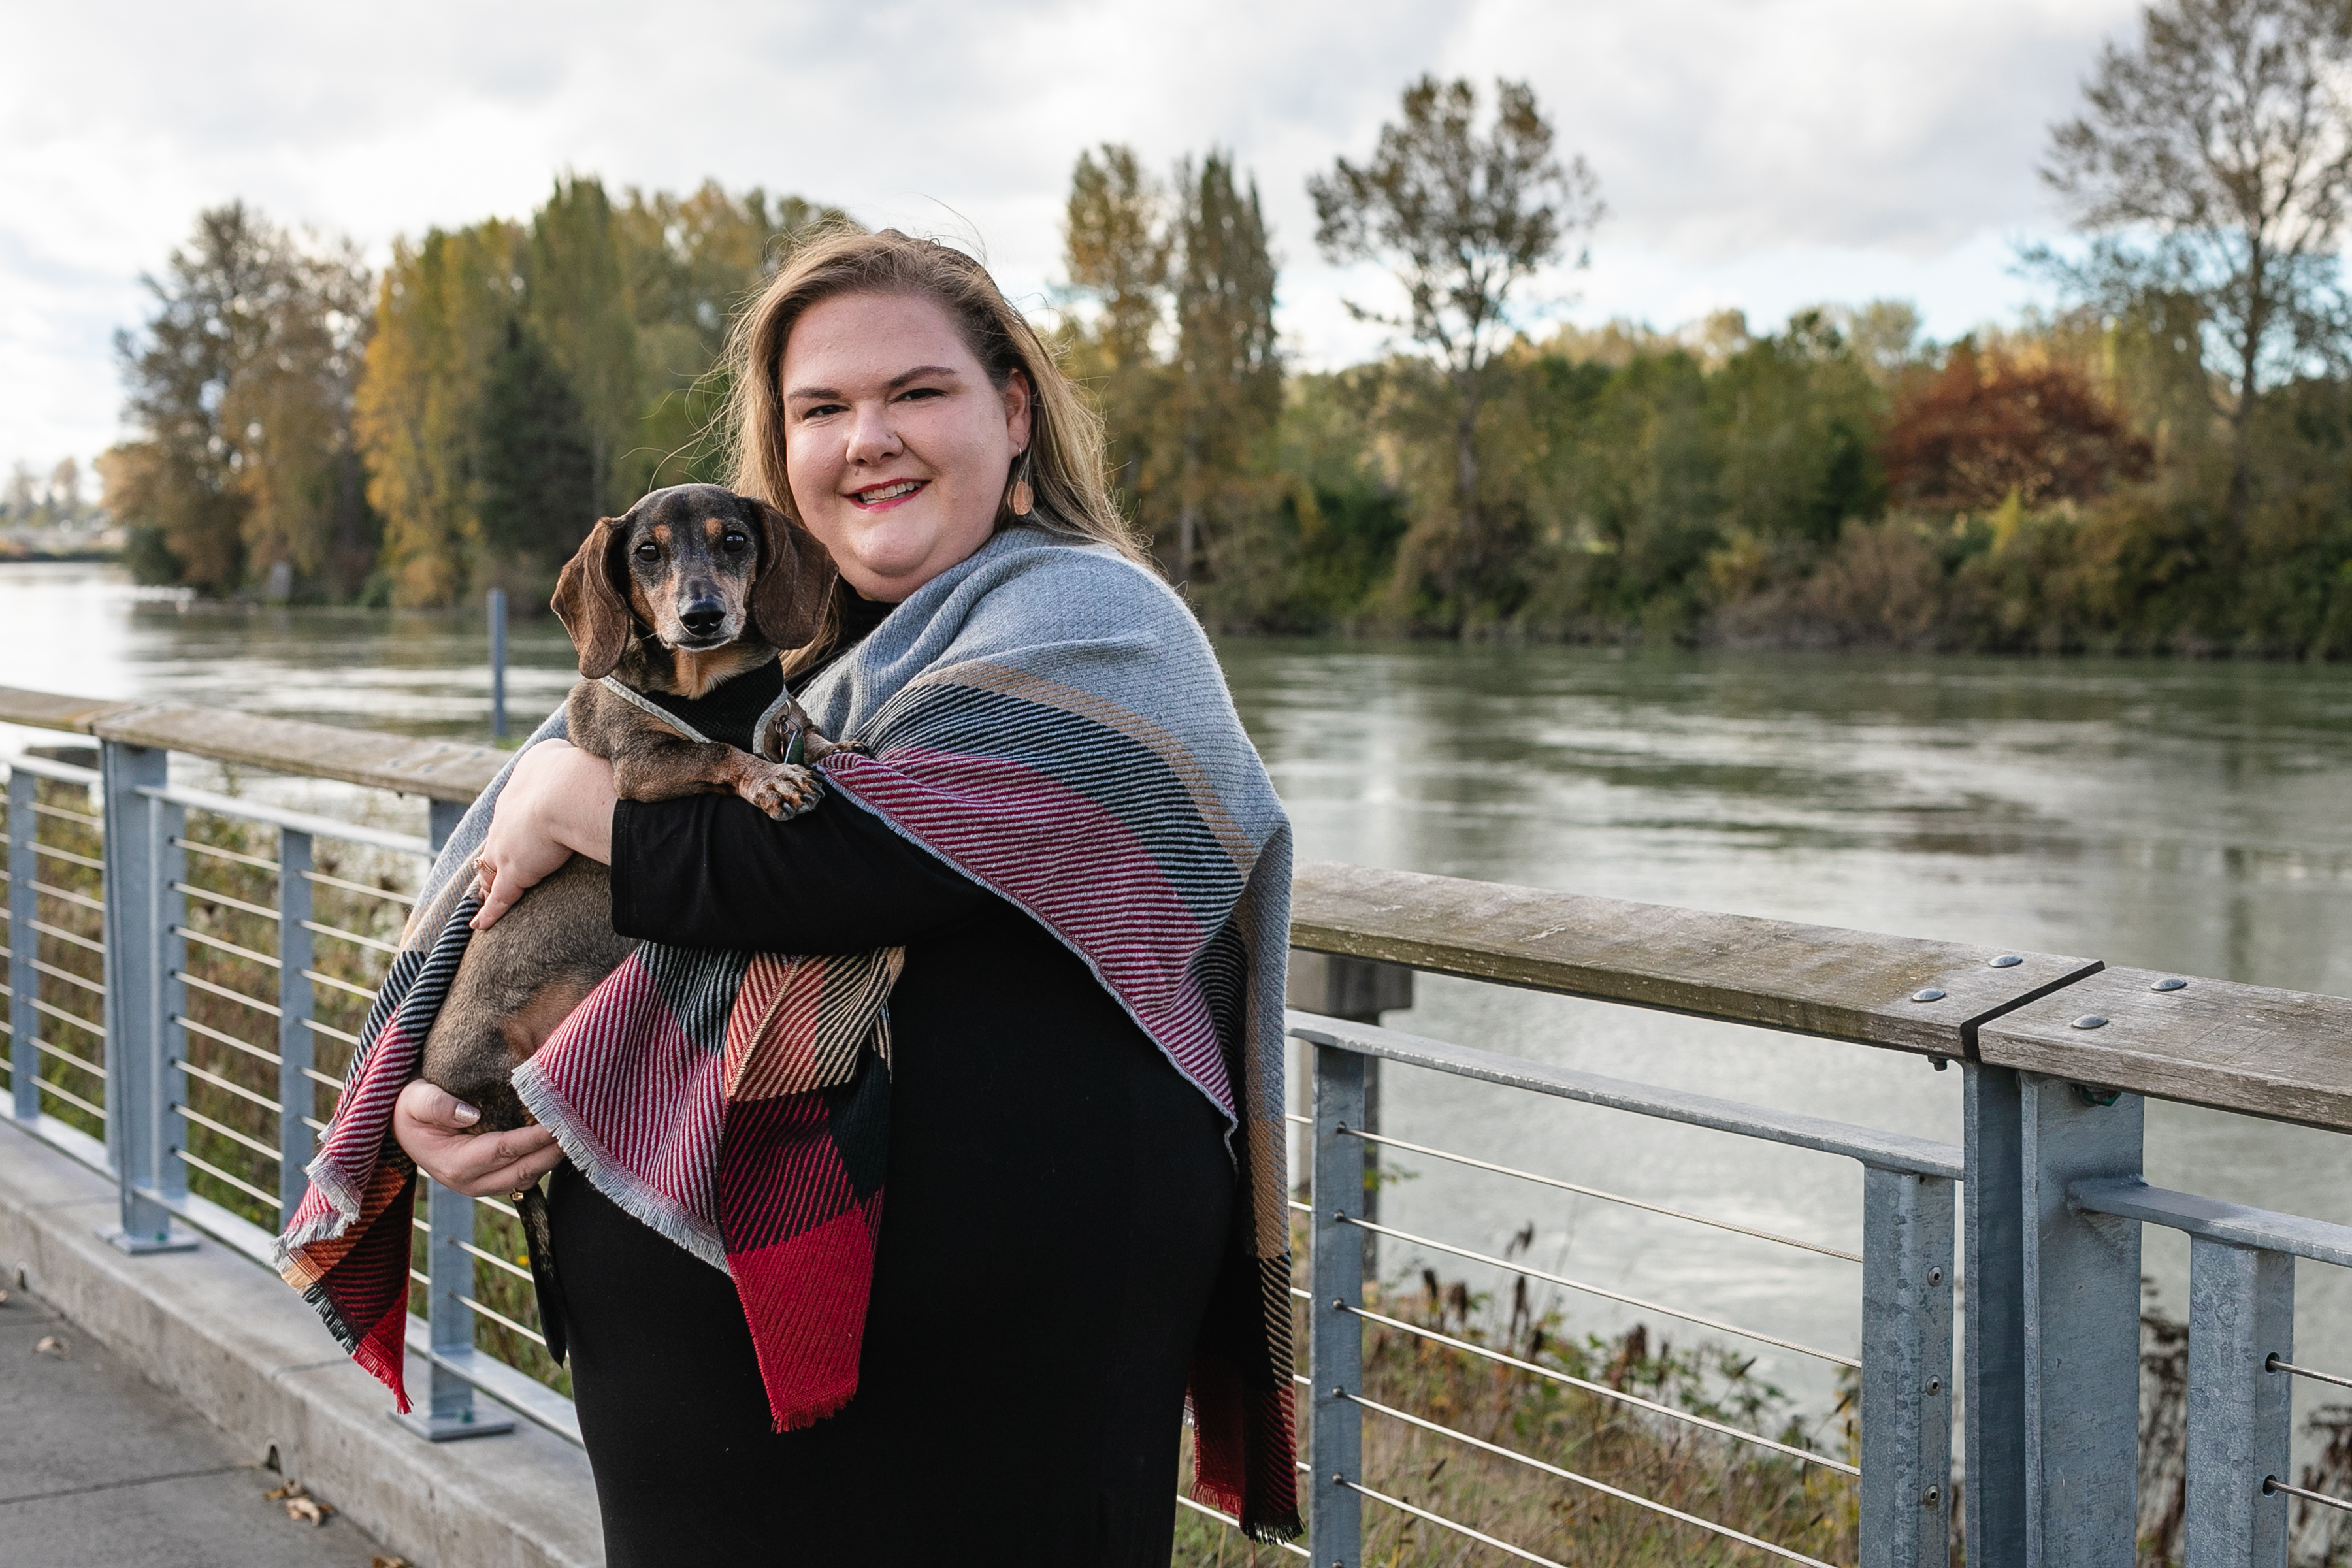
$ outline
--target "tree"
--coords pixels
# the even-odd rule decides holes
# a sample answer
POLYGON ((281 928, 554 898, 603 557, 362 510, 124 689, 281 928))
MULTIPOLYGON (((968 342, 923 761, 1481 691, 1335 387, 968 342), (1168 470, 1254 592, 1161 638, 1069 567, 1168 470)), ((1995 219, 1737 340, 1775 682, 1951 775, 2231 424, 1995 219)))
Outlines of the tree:
POLYGON ((569 382, 579 405, 591 444, 591 462, 579 477, 577 493, 593 516, 623 509, 617 469, 620 457, 633 449, 643 411, 635 321, 614 212, 600 182, 584 178, 563 179, 531 220, 527 278, 528 321, 569 382))
POLYGON ((336 538, 362 525, 349 455, 353 374, 367 333, 366 278, 351 248, 302 244, 239 202, 202 213, 189 244, 172 252, 164 278, 143 279, 159 306, 142 338, 118 332, 131 437, 103 461, 109 502, 132 531, 134 566, 216 593, 242 585, 251 566, 286 562, 308 577, 325 563, 336 538))
POLYGON ((1107 424, 1117 487, 1139 511, 1146 483, 1146 466, 1161 424, 1166 388, 1159 345, 1166 322, 1171 242, 1165 221, 1166 195, 1128 146, 1108 144, 1079 155, 1066 207, 1066 263, 1071 293, 1093 299, 1098 314, 1078 336, 1073 368, 1097 394, 1107 424))
POLYGON ((1882 447, 1891 484, 1917 504, 1962 510, 1998 507, 2013 492, 2029 510, 2053 500, 2087 500, 2103 492, 2114 479, 2144 478, 2154 459, 2149 442, 2130 433, 2121 416, 2078 371, 2046 360, 2033 363, 2006 353, 1980 353, 1966 341, 1953 347, 1940 374, 1898 402, 1882 447))
POLYGON ((1283 397, 1280 357, 1274 319, 1276 273, 1254 180, 1244 192, 1235 184, 1231 156, 1212 151, 1194 173, 1188 159, 1179 164, 1173 232, 1173 305, 1176 321, 1181 462, 1178 540, 1171 564, 1179 584, 1189 581, 1197 558, 1205 512, 1215 491, 1255 466, 1254 449, 1269 439, 1280 417, 1283 397))
POLYGON ((1468 80, 1443 84, 1426 75, 1402 94, 1401 121, 1382 126, 1372 159, 1360 166, 1339 158, 1329 175, 1309 178, 1320 250, 1335 263, 1375 262, 1391 269, 1406 298, 1403 314, 1384 314, 1350 302, 1357 317, 1400 328, 1432 354, 1451 383, 1454 400, 1454 536, 1438 571, 1443 592, 1465 616, 1490 589, 1495 553, 1483 518, 1477 430, 1489 365, 1514 335, 1513 296, 1541 269, 1565 258, 1572 240, 1594 227, 1603 214, 1596 180, 1580 156, 1563 165, 1553 152, 1555 134, 1527 84, 1497 80, 1496 116, 1484 135, 1476 130, 1477 96, 1468 80))
POLYGON ((479 408, 478 517, 490 575, 514 577, 525 595, 542 598, 552 587, 557 571, 592 527, 598 514, 581 493, 579 480, 593 460, 593 448, 576 396, 547 350, 518 319, 509 319, 504 347, 491 360, 479 408))
POLYGON ((635 310, 643 416, 631 449, 622 456, 622 494, 632 495, 673 483, 723 480, 727 469, 725 432, 719 422, 730 387, 719 363, 727 330, 737 313, 775 272, 802 236, 821 226, 847 224, 841 209, 753 187, 737 197, 711 180, 686 196, 629 189, 615 214, 624 265, 635 310))
MULTIPOLYGON (((393 602, 409 605, 447 605, 473 584, 481 539, 478 482, 482 399, 492 359, 505 345, 509 325, 523 313, 527 239, 518 225, 492 220, 453 233, 432 229, 418 243, 398 242, 378 293, 373 334, 358 395, 356 424, 368 473, 368 497, 385 521, 382 566, 393 602)), ((591 505, 584 468, 571 486, 579 505, 591 505)))
POLYGON ((2252 499, 2248 437, 2260 395, 2317 362, 2340 358, 2346 312, 2335 254, 2352 196, 2352 125, 2345 82, 2352 68, 2352 6, 2342 0, 2161 0, 2145 12, 2137 49, 2108 43, 2085 89, 2086 112, 2054 127, 2043 177, 2095 240, 2086 259, 2069 265, 2041 247, 2026 258, 2119 317, 2148 293, 2186 296, 2196 303, 2210 368, 2223 388, 2212 401, 2232 433, 2229 516, 2242 534, 2252 499))

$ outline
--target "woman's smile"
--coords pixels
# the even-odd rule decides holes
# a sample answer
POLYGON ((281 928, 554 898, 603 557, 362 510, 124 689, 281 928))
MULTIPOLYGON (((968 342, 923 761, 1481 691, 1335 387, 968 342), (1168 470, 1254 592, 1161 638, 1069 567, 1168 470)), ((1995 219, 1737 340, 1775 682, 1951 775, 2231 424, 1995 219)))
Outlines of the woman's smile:
POLYGON ((867 512, 886 510, 910 499, 927 488, 929 481, 919 479, 904 479, 869 486, 848 493, 851 501, 867 512))

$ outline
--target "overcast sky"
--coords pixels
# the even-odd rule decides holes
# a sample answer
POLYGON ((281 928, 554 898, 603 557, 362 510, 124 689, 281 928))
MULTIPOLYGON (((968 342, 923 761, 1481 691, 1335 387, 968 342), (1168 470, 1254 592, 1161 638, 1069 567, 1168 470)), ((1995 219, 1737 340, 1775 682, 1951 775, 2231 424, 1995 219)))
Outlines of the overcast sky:
POLYGON ((991 0, 473 4, 415 0, 397 8, 219 1, 205 7, 94 4, 11 8, 11 68, 0 91, 0 460, 91 457, 118 434, 112 332, 142 319, 142 272, 157 270, 201 207, 242 196, 274 218, 354 236, 379 259, 394 236, 530 210, 566 168, 623 184, 686 189, 709 177, 840 204, 859 219, 977 241, 1010 292, 1039 300, 1058 269, 1060 209, 1076 154, 1099 141, 1130 142, 1152 163, 1223 144, 1258 179, 1283 264, 1281 324, 1302 363, 1342 363, 1379 348, 1339 301, 1376 296, 1378 279, 1336 273, 1316 256, 1304 179, 1339 155, 1362 156, 1417 73, 1529 79, 1566 148, 1587 156, 1610 209, 1587 271, 1547 279, 1538 292, 1558 314, 1590 322, 1624 315, 1665 328, 1727 305, 1768 327, 1810 301, 1909 298, 1946 339, 2039 297, 2009 271, 2015 240, 2053 234, 2058 219, 2033 174, 2050 121, 2071 111, 2098 43, 2137 26, 2130 0, 1218 0, 1192 4, 991 0))

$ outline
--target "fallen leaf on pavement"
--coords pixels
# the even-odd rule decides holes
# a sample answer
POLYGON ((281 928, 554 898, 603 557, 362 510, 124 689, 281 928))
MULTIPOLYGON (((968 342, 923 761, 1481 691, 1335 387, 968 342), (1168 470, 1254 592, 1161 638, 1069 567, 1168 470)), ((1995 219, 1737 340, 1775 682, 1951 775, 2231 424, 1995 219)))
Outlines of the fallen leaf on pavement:
POLYGON ((63 1359, 69 1359, 71 1352, 69 1342, 53 1335, 43 1337, 35 1343, 34 1350, 36 1353, 48 1355, 63 1359))
POLYGON ((371 1568, 414 1568, 405 1558, 394 1556, 376 1555, 371 1559, 371 1568))
POLYGON ((289 1479, 279 1486, 264 1493, 265 1498, 270 1501, 307 1496, 307 1488, 298 1480, 289 1479))
POLYGON ((284 1506, 289 1519, 299 1521, 306 1521, 317 1526, 323 1526, 332 1509, 306 1495, 284 1499, 284 1506))

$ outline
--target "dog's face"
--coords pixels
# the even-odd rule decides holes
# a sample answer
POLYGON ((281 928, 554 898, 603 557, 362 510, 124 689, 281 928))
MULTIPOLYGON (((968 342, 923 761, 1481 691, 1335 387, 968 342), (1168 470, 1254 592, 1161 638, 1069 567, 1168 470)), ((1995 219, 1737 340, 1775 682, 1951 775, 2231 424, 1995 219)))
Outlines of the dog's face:
POLYGON ((684 485, 651 492, 619 518, 600 521, 560 576, 552 605, 579 650, 581 673, 593 680, 612 672, 642 628, 675 654, 697 657, 752 641, 768 649, 801 647, 815 636, 835 574, 830 557, 815 541, 772 506, 710 485, 684 485))

